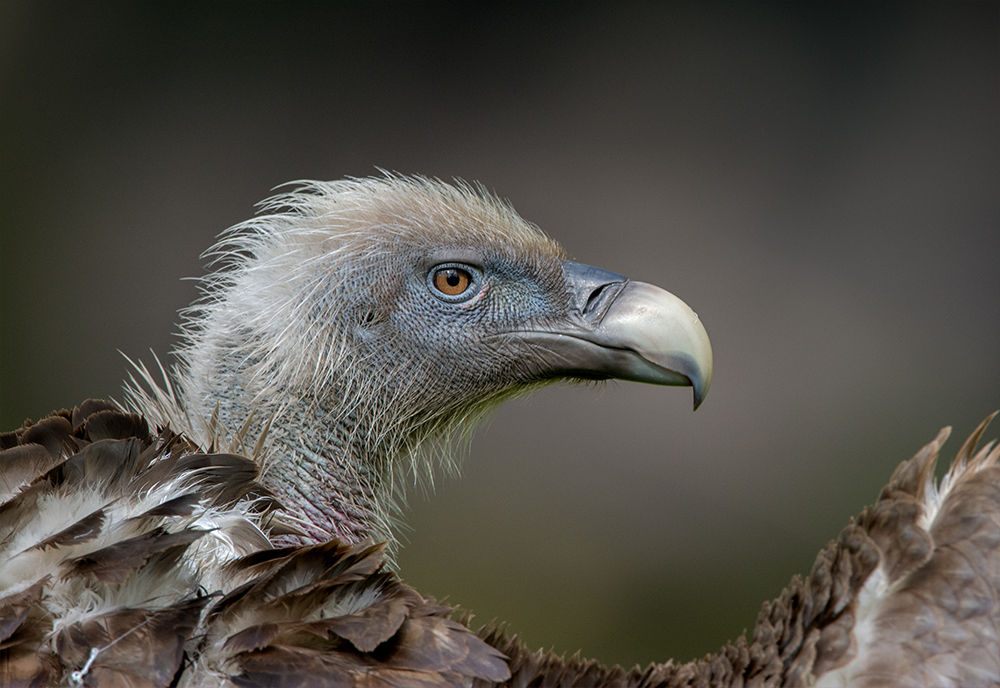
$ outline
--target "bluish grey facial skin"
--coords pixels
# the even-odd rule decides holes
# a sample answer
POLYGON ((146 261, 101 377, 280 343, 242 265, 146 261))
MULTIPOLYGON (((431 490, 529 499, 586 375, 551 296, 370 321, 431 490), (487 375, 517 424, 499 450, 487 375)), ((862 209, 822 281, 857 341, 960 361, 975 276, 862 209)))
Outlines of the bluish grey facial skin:
POLYGON ((697 314, 684 302, 669 292, 650 284, 631 281, 617 273, 564 260, 563 269, 570 295, 570 308, 567 317, 541 331, 523 331, 517 334, 537 352, 543 351, 544 370, 539 371, 551 377, 566 376, 600 379, 614 378, 654 384, 693 386, 695 410, 703 401, 711 384, 713 360, 709 338, 697 314))
POLYGON ((661 288, 606 270, 545 255, 533 262, 451 248, 438 254, 424 257, 412 275, 408 307, 399 309, 401 314, 426 313, 425 320, 435 322, 435 328, 411 328, 400 322, 397 332, 418 331, 421 339, 410 346, 425 352, 427 336, 438 337, 432 349, 436 354, 421 365, 438 367, 441 379, 449 379, 452 394, 459 390, 486 397, 507 387, 512 378, 520 384, 563 378, 618 379, 664 385, 693 386, 695 409, 703 402, 712 378, 712 352, 708 336, 696 313, 677 297, 661 288), (434 282, 440 270, 460 270, 464 287, 450 295, 434 282))

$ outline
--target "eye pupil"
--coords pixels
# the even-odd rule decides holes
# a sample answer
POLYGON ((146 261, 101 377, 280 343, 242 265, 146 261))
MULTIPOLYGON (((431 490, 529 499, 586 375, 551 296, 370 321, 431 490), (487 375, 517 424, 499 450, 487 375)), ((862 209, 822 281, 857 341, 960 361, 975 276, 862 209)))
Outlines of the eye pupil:
POLYGON ((445 267, 439 269, 434 272, 432 280, 434 288, 442 294, 448 296, 460 296, 468 290, 472 283, 472 276, 466 271, 460 268, 452 267, 445 267))

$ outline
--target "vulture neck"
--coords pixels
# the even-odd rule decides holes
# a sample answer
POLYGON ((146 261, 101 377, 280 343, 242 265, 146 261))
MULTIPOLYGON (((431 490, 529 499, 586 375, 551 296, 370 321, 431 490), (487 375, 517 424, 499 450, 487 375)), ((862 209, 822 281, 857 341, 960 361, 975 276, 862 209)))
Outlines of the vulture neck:
POLYGON ((322 386, 292 387, 257 364, 239 355, 240 348, 226 345, 227 337, 213 327, 211 336, 202 332, 182 354, 183 364, 178 372, 181 396, 178 402, 187 426, 203 445, 253 456, 261 468, 261 481, 285 508, 285 520, 305 534, 305 542, 324 542, 335 536, 346 542, 392 540, 394 463, 412 442, 416 429, 400 432, 400 428, 414 425, 392 416, 392 410, 370 399, 371 390, 349 378, 327 380, 322 386), (370 427, 358 418, 373 419, 379 427, 370 427), (387 440, 384 428, 395 428, 394 436, 387 440))
POLYGON ((270 427, 265 430, 262 481, 296 520, 295 525, 304 532, 310 542, 325 542, 333 536, 351 544, 363 541, 392 539, 389 521, 392 480, 387 470, 390 458, 371 454, 358 438, 368 435, 369 431, 339 414, 336 407, 330 408, 318 402, 292 402, 285 409, 273 408, 260 414, 260 420, 273 417, 270 427))

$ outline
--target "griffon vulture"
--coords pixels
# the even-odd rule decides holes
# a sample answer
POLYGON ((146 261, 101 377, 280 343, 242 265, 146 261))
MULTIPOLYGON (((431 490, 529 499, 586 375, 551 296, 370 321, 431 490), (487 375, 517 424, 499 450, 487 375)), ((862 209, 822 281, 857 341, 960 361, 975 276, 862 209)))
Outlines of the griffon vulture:
POLYGON ((674 295, 605 270, 569 262, 560 247, 496 199, 474 188, 401 177, 308 184, 269 202, 266 214, 229 232, 217 252, 221 268, 207 279, 205 297, 190 312, 176 370, 159 385, 144 367, 130 389, 131 410, 94 400, 0 436, 0 685, 482 687, 508 681, 512 686, 835 685, 995 685, 1000 679, 998 587, 1000 572, 1000 449, 974 449, 986 424, 965 444, 940 487, 933 482, 933 466, 946 432, 898 469, 880 498, 819 555, 809 579, 794 579, 780 598, 764 605, 750 642, 740 638, 714 656, 682 665, 669 662, 631 671, 529 651, 497 629, 469 630, 467 618, 404 585, 388 567, 398 471, 424 469, 454 433, 464 431, 501 401, 553 380, 614 378, 693 387, 696 408, 708 391, 713 370, 710 343, 697 315, 674 295))

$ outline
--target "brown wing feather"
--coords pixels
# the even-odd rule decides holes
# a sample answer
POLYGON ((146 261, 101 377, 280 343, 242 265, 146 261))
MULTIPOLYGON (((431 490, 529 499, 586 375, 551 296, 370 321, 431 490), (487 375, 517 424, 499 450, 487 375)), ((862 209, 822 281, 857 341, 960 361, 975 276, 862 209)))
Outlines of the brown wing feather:
POLYGON ((60 461, 59 457, 54 455, 44 446, 37 444, 26 444, 8 448, 1 452, 2 462, 0 466, 0 499, 7 500, 15 495, 39 475, 47 471, 60 461))
POLYGON ((411 589, 404 586, 391 586, 387 583, 382 588, 380 604, 371 606, 356 613, 325 620, 316 624, 322 624, 324 632, 334 634, 351 642, 359 651, 370 652, 389 639, 398 631, 413 607, 423 602, 411 589))
POLYGON ((0 601, 0 666, 0 686, 36 686, 45 685, 58 668, 56 658, 49 652, 43 651, 42 646, 48 626, 39 613, 38 606, 50 577, 44 577, 25 590, 7 596, 0 601))
POLYGON ((43 549, 51 547, 68 546, 86 543, 95 538, 100 532, 105 520, 105 509, 98 509, 59 532, 32 546, 37 549, 43 549))
POLYGON ((88 438, 92 442, 104 439, 125 439, 144 436, 148 434, 148 429, 145 421, 136 414, 128 414, 116 409, 108 409, 96 410, 89 414, 82 409, 73 414, 74 427, 79 427, 82 421, 87 424, 83 431, 88 438))
POLYGON ((71 674, 70 679, 80 685, 86 679, 86 685, 117 688, 152 688, 171 685, 181 667, 185 644, 198 624, 201 610, 208 598, 197 598, 158 610, 124 609, 95 617, 73 625, 58 634, 56 645, 61 660, 72 666, 82 667, 71 674))
POLYGON ((26 424, 18 433, 18 444, 22 445, 35 444, 41 445, 51 454, 56 457, 64 456, 72 452, 77 448, 72 438, 73 429, 65 411, 59 414, 55 414, 44 419, 35 424, 26 424))
POLYGON ((122 584, 133 571, 143 566, 153 557, 178 547, 184 548, 205 535, 207 531, 186 529, 178 532, 170 533, 158 528, 142 535, 118 542, 80 557, 69 559, 66 563, 66 571, 63 577, 82 576, 91 576, 104 583, 122 584))

